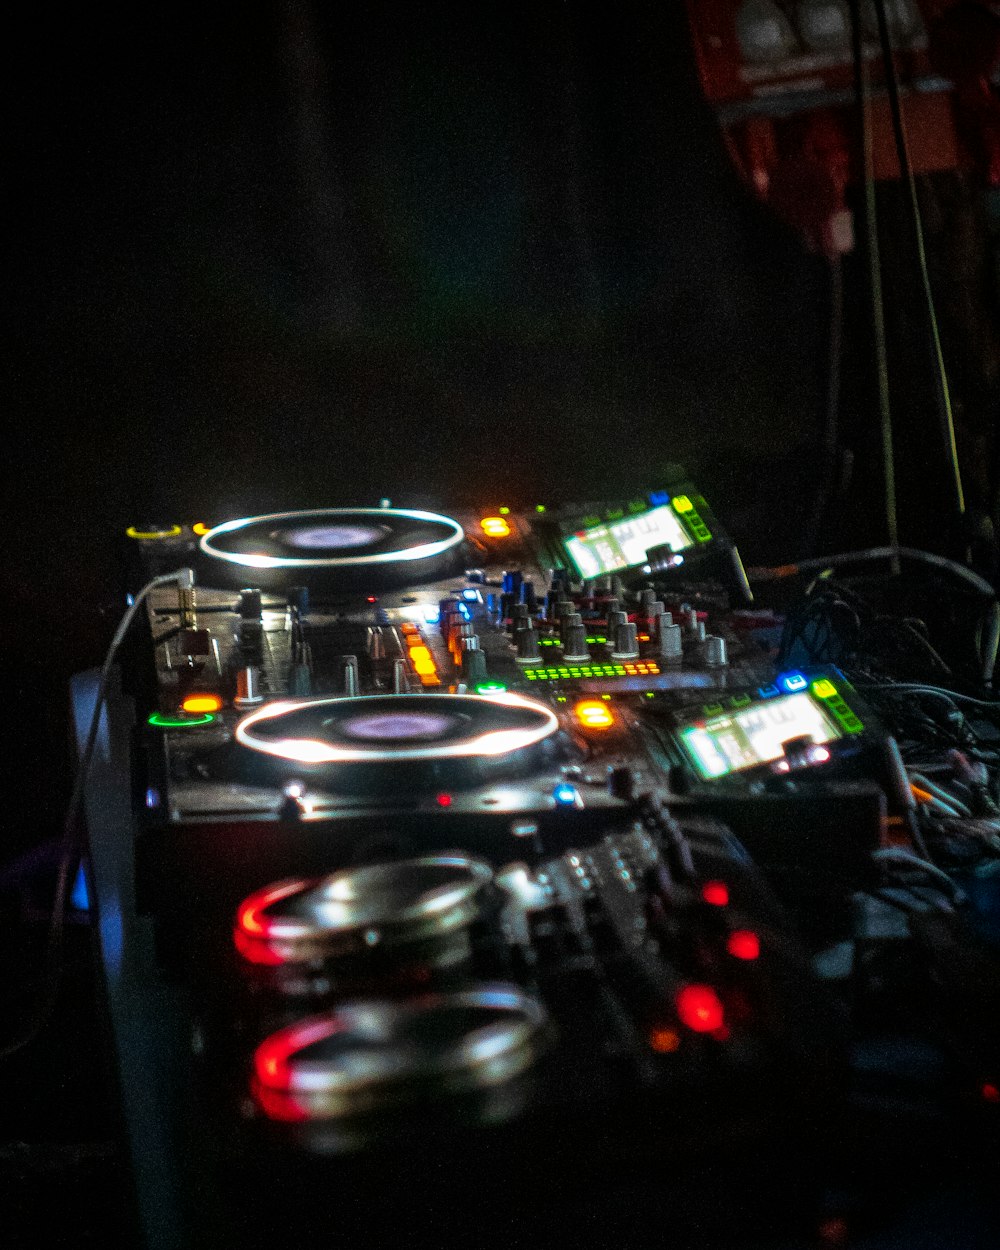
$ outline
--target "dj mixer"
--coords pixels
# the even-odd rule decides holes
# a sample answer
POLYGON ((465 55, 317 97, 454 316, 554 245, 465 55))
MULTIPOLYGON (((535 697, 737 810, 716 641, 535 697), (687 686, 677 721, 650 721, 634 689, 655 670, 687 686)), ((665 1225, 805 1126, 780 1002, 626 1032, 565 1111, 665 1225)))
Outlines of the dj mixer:
MULTIPOLYGON (((837 667, 775 664, 779 617, 755 605, 737 550, 694 484, 681 479, 625 501, 448 515, 383 505, 270 514, 213 525, 132 526, 127 536, 132 594, 144 593, 145 616, 110 691, 87 801, 89 861, 143 1237, 150 1246, 378 1245, 406 1234, 429 1244, 651 1244, 669 1223, 677 1238, 755 1236, 819 1218, 827 1152, 846 1111, 849 1031, 844 996, 816 958, 852 937, 858 893, 877 885, 876 855, 907 845, 911 797, 896 745, 872 707, 837 667)), ((80 740, 95 709, 95 680, 85 673, 73 685, 80 740)))

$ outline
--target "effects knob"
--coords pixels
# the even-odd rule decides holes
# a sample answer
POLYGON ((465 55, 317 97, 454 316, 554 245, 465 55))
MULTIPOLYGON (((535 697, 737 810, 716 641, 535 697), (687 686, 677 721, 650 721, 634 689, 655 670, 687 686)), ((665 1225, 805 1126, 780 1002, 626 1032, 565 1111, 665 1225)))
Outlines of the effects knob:
POLYGON ((514 638, 517 651, 516 659, 518 663, 535 663, 541 660, 538 631, 530 626, 517 631, 514 638))
POLYGON ((635 623, 626 621, 617 625, 615 636, 615 645, 611 654, 613 659, 631 659, 639 656, 639 650, 637 638, 637 628, 635 623))
POLYGON ((359 674, 358 659, 356 655, 344 655, 338 658, 338 666, 340 670, 340 681, 342 693, 349 698, 359 694, 359 674))
POLYGON ((659 655, 669 662, 678 662, 682 659, 683 651, 681 626, 674 624, 662 626, 660 633, 659 648, 659 655))
POLYGON ((564 646, 563 661, 575 663, 586 661, 590 658, 587 643, 587 636, 586 627, 581 623, 572 624, 564 630, 564 646))
POLYGON ((486 657, 480 647, 478 638, 465 639, 462 644, 461 667, 463 680, 466 684, 471 685, 485 681, 487 677, 486 657))

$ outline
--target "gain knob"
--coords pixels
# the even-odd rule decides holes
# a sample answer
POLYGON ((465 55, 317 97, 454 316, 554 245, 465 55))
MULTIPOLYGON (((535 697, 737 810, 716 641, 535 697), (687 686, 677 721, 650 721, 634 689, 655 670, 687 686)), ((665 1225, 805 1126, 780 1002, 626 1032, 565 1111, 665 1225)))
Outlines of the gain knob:
POLYGON ((461 666, 463 682, 470 686, 485 681, 487 677, 486 658, 480 647, 478 638, 469 638, 462 641, 461 666))
POLYGON ((727 647, 725 639, 719 636, 707 635, 704 642, 704 661, 707 666, 714 667, 724 667, 728 664, 727 647))

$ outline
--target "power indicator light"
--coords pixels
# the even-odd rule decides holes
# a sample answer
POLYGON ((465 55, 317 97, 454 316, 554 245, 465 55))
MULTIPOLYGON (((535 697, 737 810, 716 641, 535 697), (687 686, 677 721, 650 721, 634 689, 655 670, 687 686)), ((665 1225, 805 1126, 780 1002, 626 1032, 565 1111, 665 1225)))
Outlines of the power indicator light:
POLYGON ((811 688, 812 693, 819 698, 826 699, 836 696, 838 693, 837 688, 828 679, 820 679, 812 683, 811 688))
POLYGON ((188 695, 183 701, 181 707, 185 714, 201 714, 218 712, 224 704, 220 696, 213 694, 200 693, 188 695))
POLYGON ((704 884, 701 891, 702 899, 713 906, 724 907, 728 905, 730 898, 728 886, 720 880, 711 880, 704 884))
POLYGON ((758 935, 750 930, 736 930, 730 934, 727 940, 726 947, 730 955, 741 960, 750 961, 756 960, 760 954, 760 943, 758 935))
POLYGON ((694 511, 694 505, 688 496, 684 495, 678 495, 673 498, 672 502, 672 506, 677 513, 688 513, 694 511))
POLYGON ((494 694, 506 692, 507 688, 504 684, 497 682, 487 682, 476 685, 475 689, 477 694, 494 694))
POLYGON ((436 795, 436 802, 440 807, 445 808, 451 806, 452 802, 452 797, 450 793, 442 792, 436 795))
POLYGON ((511 531, 508 522, 501 516, 490 516, 482 519, 480 523, 481 528, 488 537, 496 538, 500 538, 509 536, 511 531))
POLYGON ((544 514, 546 511, 546 505, 542 504, 538 504, 535 508, 536 513, 540 514, 544 514))
POLYGON ((510 514, 510 508, 506 506, 503 506, 498 509, 499 514, 502 516, 506 516, 510 514))
POLYGON ((713 1033, 724 1028, 725 1016, 723 1005, 714 989, 710 986, 694 984, 684 987, 677 995, 676 1003, 678 1015, 682 1023, 692 1031, 706 1033, 713 1033))
POLYGON ((579 723, 583 728, 604 730, 614 725, 615 721, 614 714, 604 701, 588 700, 576 704, 574 708, 574 714, 579 723))

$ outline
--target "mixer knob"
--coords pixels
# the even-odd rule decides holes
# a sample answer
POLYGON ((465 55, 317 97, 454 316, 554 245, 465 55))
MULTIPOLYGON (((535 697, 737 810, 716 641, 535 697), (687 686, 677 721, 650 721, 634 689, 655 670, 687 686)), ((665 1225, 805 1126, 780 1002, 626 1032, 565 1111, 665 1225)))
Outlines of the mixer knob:
POLYGON ((260 688, 260 671, 257 667, 248 665, 238 670, 236 677, 236 692, 233 702, 235 707, 239 709, 257 706, 265 700, 260 688))
POLYGON ((380 660, 385 658, 385 642, 383 633, 381 628, 376 627, 369 629, 367 643, 369 656, 374 660, 380 660))
POLYGON ((501 621, 506 621, 511 617, 513 608, 516 601, 516 597, 513 592, 505 591, 500 594, 499 613, 499 617, 501 621))
POLYGON ((537 611, 538 603, 534 582, 526 578, 522 584, 522 591, 523 601, 527 606, 531 615, 537 611))
POLYGON ((594 593, 604 595, 610 594, 611 588, 611 577, 607 574, 603 574, 595 578, 593 583, 594 593))
POLYGON ((725 639, 719 636, 711 635, 706 635, 704 649, 704 658, 706 665, 713 667, 724 667, 728 664, 727 647, 725 639))
POLYGON ((289 588, 287 599, 288 605, 299 620, 303 620, 308 615, 310 607, 309 587, 301 586, 289 588))
POLYGON ((567 615, 576 611, 576 605, 572 600, 563 598, 557 602, 555 612, 555 620, 561 620, 567 615))
POLYGON ((248 588, 240 591, 237 609, 239 615, 243 621, 259 621, 262 614, 262 595, 259 588, 248 588))
POLYGON ((607 778, 609 794, 613 797, 628 801, 632 798, 635 791, 636 776, 635 771, 628 765, 618 765, 608 768, 607 778))
POLYGON ((312 694, 312 674, 308 664, 297 662, 290 665, 288 681, 288 694, 294 697, 307 697, 312 694))
POLYGON ((391 677, 393 694, 407 693, 409 688, 408 681, 407 665, 405 660, 400 658, 393 660, 391 677))
POLYGON ((672 624, 663 624, 660 631, 659 651, 660 656, 666 660, 676 662, 681 660, 683 652, 682 641, 682 631, 680 625, 672 624))
MULTIPOLYGON (((587 643, 586 627, 578 619, 578 623, 572 624, 564 629, 564 646, 563 661, 575 663, 586 661, 590 658, 587 643)), ((579 619, 579 614, 575 614, 579 619)))
POLYGON ((606 600, 603 606, 606 615, 610 617, 611 613, 621 610, 621 603, 619 599, 615 597, 611 597, 606 600))
POLYGON ((656 600, 656 592, 650 586, 641 590, 639 594, 639 604, 641 613, 647 616, 651 614, 652 607, 656 600))
POLYGON ((356 655, 345 655, 338 658, 338 667, 340 671, 340 680, 342 693, 348 697, 357 696, 359 692, 359 676, 358 659, 356 655))
POLYGON ((463 641, 461 659, 462 679, 468 685, 473 685, 485 681, 487 677, 486 657, 480 647, 478 638, 471 638, 463 641))
POLYGON ((608 613, 608 633, 613 636, 617 636, 617 630, 623 625, 628 623, 628 614, 622 610, 617 610, 608 613))
POLYGON ((531 626, 516 631, 515 642, 517 650, 516 660, 520 663, 534 663, 540 661, 541 657, 539 643, 538 632, 531 626))
POLYGON ((615 636, 615 644, 612 654, 612 659, 629 659, 639 657, 639 652, 636 623, 626 621, 617 625, 615 636))
POLYGON ((682 620, 685 631, 690 635, 696 634, 698 623, 698 615, 696 609, 682 605, 682 620))
POLYGON ((530 622, 531 616, 531 611, 528 605, 522 601, 514 605, 512 618, 515 629, 522 627, 530 622))
POLYGON ((621 598, 624 592, 624 584, 619 574, 613 574, 611 582, 611 591, 614 596, 621 598))
POLYGON ((656 621, 665 614, 668 617, 667 624, 673 624, 672 614, 666 612, 662 601, 656 600, 649 605, 647 616, 652 620, 656 621))
POLYGON ((503 571, 501 586, 503 591, 514 594, 515 598, 521 597, 519 593, 523 582, 523 573, 519 570, 503 571))
POLYGON ((582 615, 575 610, 564 615, 560 621, 560 626, 564 639, 567 630, 575 626, 581 625, 583 621, 582 615))
POLYGON ((703 643, 706 637, 706 629, 704 621, 698 621, 695 627, 693 636, 695 640, 700 643, 703 643))

